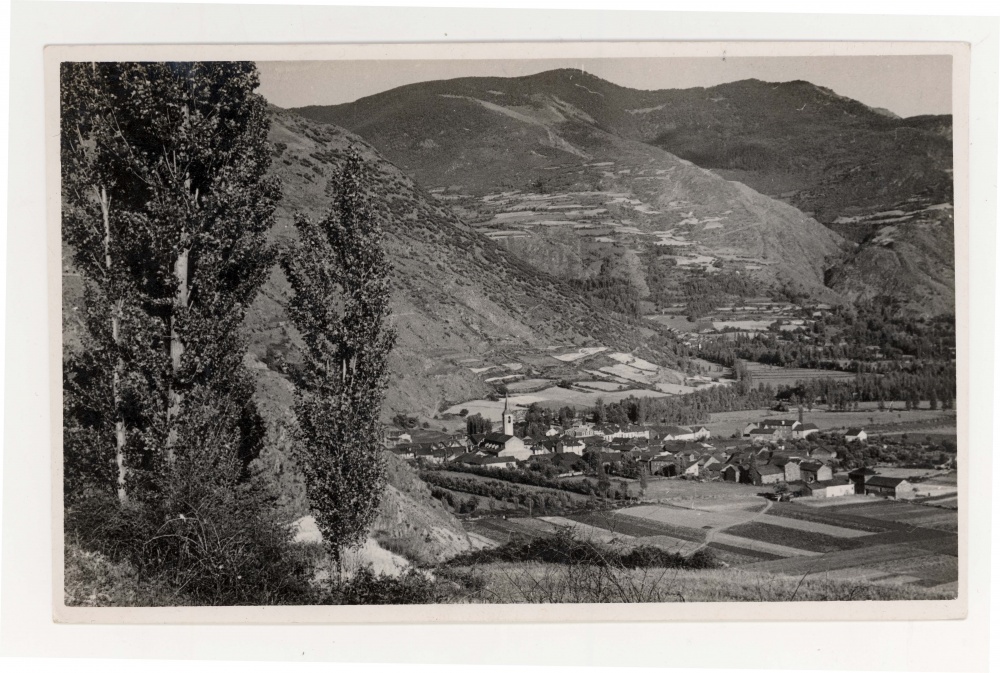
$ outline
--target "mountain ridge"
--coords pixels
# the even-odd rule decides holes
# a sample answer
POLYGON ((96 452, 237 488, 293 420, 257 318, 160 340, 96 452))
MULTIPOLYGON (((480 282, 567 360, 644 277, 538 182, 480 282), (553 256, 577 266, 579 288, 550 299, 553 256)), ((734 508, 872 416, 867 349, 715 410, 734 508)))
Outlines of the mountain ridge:
MULTIPOLYGON (((638 228, 641 234, 671 232, 692 248, 738 271, 763 276, 775 288, 788 284, 822 301, 848 301, 860 292, 839 293, 846 283, 827 285, 826 278, 851 275, 857 246, 867 245, 871 228, 856 223, 884 210, 916 211, 952 202, 950 118, 946 115, 898 118, 806 81, 772 83, 749 79, 703 88, 649 91, 625 88, 581 71, 562 69, 517 78, 469 77, 413 84, 336 106, 311 106, 293 111, 313 119, 343 126, 366 138, 403 171, 432 191, 440 189, 449 206, 474 227, 499 230, 498 240, 530 259, 533 245, 546 251, 537 262, 564 260, 563 273, 590 277, 600 265, 590 239, 588 253, 552 230, 550 218, 536 217, 535 227, 512 236, 505 224, 532 205, 526 196, 508 212, 492 210, 478 201, 506 192, 584 194, 597 191, 626 194, 646 211, 621 213, 596 224, 617 224, 616 242, 623 229, 638 228), (733 237, 732 246, 725 239, 729 230, 748 232, 748 223, 786 221, 786 227, 733 237), (716 197, 698 196, 698 170, 717 181, 705 189, 716 197), (761 195, 748 210, 736 182, 761 195), (794 218, 777 203, 788 203, 803 214, 794 218), (710 204, 731 202, 739 207, 713 209, 710 204), (810 224, 822 223, 832 236, 810 224)), ((898 285, 896 291, 915 312, 939 311, 941 301, 922 306, 924 295, 948 295, 938 287, 929 292, 898 285)), ((938 240, 937 248, 948 249, 953 234, 948 223, 940 219, 938 229, 922 233, 938 240)), ((913 266, 920 266, 928 245, 910 248, 913 266)), ((649 246, 637 236, 626 245, 637 251, 649 246)), ((600 209, 608 205, 593 199, 580 203, 600 209)), ((869 276, 855 272, 855 281, 869 276)))

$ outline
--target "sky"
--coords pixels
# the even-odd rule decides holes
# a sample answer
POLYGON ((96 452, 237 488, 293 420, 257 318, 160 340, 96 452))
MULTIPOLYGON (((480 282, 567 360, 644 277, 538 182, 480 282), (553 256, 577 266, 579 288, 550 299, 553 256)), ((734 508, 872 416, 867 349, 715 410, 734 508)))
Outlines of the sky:
POLYGON ((404 60, 258 62, 261 84, 259 91, 272 103, 283 108, 344 103, 404 85, 418 82, 472 76, 516 77, 561 68, 578 68, 619 85, 640 89, 666 89, 704 87, 751 78, 772 82, 806 80, 873 107, 885 108, 903 117, 924 114, 951 114, 951 56, 836 56, 796 57, 739 57, 723 59, 702 57, 503 60, 404 60))

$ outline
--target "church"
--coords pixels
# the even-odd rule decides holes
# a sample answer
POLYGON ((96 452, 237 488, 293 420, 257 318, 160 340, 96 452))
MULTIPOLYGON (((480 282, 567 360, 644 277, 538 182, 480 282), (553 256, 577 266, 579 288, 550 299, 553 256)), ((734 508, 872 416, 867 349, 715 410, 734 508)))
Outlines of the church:
POLYGON ((518 460, 526 460, 533 455, 531 450, 525 446, 524 441, 514 435, 514 415, 509 409, 508 403, 505 397, 505 403, 502 415, 502 432, 493 432, 486 435, 479 445, 481 451, 500 457, 509 457, 518 460))

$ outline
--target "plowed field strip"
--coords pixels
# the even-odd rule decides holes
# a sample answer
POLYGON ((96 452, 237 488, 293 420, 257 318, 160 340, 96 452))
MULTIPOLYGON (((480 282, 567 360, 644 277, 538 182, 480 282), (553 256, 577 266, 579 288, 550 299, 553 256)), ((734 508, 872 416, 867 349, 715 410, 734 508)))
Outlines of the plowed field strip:
POLYGON ((618 532, 637 537, 660 536, 667 536, 699 543, 705 539, 705 531, 677 526, 638 517, 612 512, 592 512, 588 513, 568 515, 566 518, 590 525, 600 527, 613 532, 618 532))
POLYGON ((859 541, 855 538, 840 538, 822 534, 767 524, 755 520, 755 522, 732 527, 727 530, 729 534, 756 541, 760 541, 806 551, 824 553, 856 548, 859 541))
POLYGON ((819 556, 820 552, 814 552, 762 541, 749 539, 726 533, 717 533, 713 541, 740 548, 760 551, 784 557, 819 556))
POLYGON ((743 522, 753 517, 754 513, 743 511, 721 512, 702 511, 663 505, 648 505, 623 509, 621 513, 671 525, 699 529, 706 527, 719 528, 743 522))
POLYGON ((544 536, 548 534, 516 523, 517 520, 506 520, 495 518, 491 518, 467 523, 470 530, 502 544, 510 541, 527 540, 544 536))
POLYGON ((768 514, 797 520, 817 522, 835 526, 868 532, 883 532, 890 529, 903 527, 893 522, 886 523, 882 521, 853 516, 848 514, 840 514, 825 510, 810 509, 792 504, 780 503, 775 503, 768 514))
POLYGON ((888 544, 858 549, 835 552, 812 558, 792 558, 765 562, 752 566, 753 570, 795 575, 806 573, 812 574, 867 565, 885 561, 926 556, 933 553, 913 545, 899 544, 888 544))
POLYGON ((638 539, 630 535, 619 533, 613 533, 605 529, 576 521, 562 517, 542 517, 541 520, 548 522, 556 526, 567 527, 571 529, 578 537, 584 540, 589 540, 597 542, 608 543, 615 541, 631 543, 638 539))
MULTIPOLYGON (((756 550, 733 546, 717 542, 708 543, 708 548, 719 550, 725 553, 748 559, 742 562, 755 562, 767 560, 779 560, 785 558, 778 555, 756 550)), ((724 555, 721 560, 727 560, 724 555)))
POLYGON ((853 538, 869 536, 872 532, 855 530, 813 521, 802 520, 767 514, 762 516, 756 520, 761 523, 836 537, 847 538, 853 538))

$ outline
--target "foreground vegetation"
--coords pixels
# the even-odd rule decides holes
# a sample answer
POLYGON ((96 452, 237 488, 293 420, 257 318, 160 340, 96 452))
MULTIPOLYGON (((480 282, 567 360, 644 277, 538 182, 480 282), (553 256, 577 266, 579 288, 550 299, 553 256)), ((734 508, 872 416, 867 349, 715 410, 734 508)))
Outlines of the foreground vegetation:
MULTIPOLYGON (((542 603, 745 602, 905 600, 941 600, 953 598, 951 591, 902 585, 876 584, 862 580, 831 579, 820 573, 795 577, 733 569, 717 569, 710 551, 684 557, 644 546, 625 552, 560 535, 541 540, 472 553, 431 568, 409 570, 397 576, 378 574, 365 567, 348 577, 309 583, 300 597, 300 604, 327 605, 469 603, 542 603)), ((128 564, 110 562, 103 556, 71 546, 66 549, 66 605, 93 606, 191 605, 169 586, 161 583, 139 583, 134 570, 128 564)))

